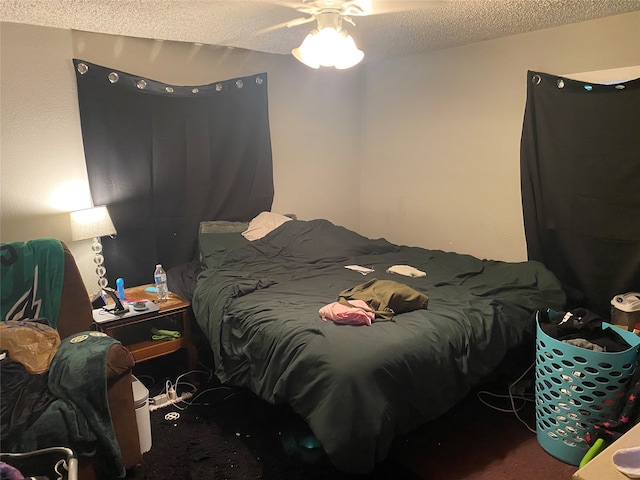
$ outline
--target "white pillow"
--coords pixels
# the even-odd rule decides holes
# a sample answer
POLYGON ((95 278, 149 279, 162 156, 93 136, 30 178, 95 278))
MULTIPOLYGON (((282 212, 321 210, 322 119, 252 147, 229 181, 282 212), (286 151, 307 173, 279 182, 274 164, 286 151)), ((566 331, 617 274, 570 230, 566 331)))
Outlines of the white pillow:
POLYGON ((249 241, 253 241, 261 238, 284 223, 291 220, 289 217, 272 212, 262 212, 250 221, 248 228, 241 234, 249 241))

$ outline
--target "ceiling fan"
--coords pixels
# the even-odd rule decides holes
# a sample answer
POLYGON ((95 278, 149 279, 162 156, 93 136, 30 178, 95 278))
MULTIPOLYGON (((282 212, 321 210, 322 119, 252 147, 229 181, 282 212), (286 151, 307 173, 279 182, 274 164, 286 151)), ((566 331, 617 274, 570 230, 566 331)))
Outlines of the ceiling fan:
POLYGON ((421 9, 433 4, 433 1, 387 0, 303 0, 299 1, 271 0, 276 5, 292 8, 307 15, 274 26, 267 29, 262 32, 272 31, 277 29, 294 27, 316 21, 316 26, 306 37, 300 46, 291 50, 294 57, 306 65, 316 69, 321 66, 342 69, 349 68, 359 63, 364 57, 364 52, 357 47, 354 40, 343 26, 343 22, 356 26, 353 17, 384 14, 421 9))

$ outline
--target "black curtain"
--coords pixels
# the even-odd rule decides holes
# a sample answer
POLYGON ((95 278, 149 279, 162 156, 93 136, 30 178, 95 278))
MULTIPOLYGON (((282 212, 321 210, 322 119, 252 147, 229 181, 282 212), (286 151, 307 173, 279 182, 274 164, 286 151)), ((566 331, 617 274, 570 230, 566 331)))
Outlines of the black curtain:
POLYGON ((153 282, 154 265, 161 262, 166 270, 196 258, 198 225, 201 220, 249 220, 262 211, 270 211, 273 197, 272 157, 268 113, 266 73, 198 86, 175 86, 74 59, 84 148, 93 205, 107 205, 117 231, 116 238, 103 238, 105 261, 109 283, 113 286, 117 277, 125 278, 125 287, 153 282))
POLYGON ((610 85, 592 84, 529 70, 527 80, 528 89, 521 144, 521 179, 524 222, 529 259, 543 262, 563 283, 570 299, 568 308, 583 306, 608 319, 610 311, 610 300, 616 294, 640 290, 640 79, 610 85))

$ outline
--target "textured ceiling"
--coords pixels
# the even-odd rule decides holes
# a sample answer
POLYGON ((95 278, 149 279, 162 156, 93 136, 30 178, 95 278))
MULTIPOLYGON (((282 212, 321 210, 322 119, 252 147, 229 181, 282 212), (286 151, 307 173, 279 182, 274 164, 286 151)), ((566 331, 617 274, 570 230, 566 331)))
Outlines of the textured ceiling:
MULTIPOLYGON (((306 15, 284 4, 308 5, 309 0, 290 1, 268 0, 257 1, 237 0, 226 1, 208 0, 0 0, 0 19, 4 21, 128 36, 238 47, 269 53, 286 54, 299 45, 314 23, 269 30, 269 28, 306 15)), ((388 57, 414 54, 613 15, 640 10, 640 0, 429 0, 415 1, 393 0, 379 1, 371 0, 373 9, 387 7, 410 10, 353 17, 356 26, 344 25, 365 53, 365 61, 388 57)), ((345 0, 321 0, 339 2, 345 0)))

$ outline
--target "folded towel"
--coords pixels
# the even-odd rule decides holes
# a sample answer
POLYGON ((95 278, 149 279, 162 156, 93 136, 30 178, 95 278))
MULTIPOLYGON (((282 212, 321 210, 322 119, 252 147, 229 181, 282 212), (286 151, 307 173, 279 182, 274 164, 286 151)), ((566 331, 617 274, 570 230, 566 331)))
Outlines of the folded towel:
POLYGON ((151 330, 152 334, 152 340, 168 340, 177 339, 181 337, 181 333, 178 331, 159 329, 153 326, 151 330))
POLYGON ((386 270, 387 273, 393 273, 411 277, 420 277, 427 276, 425 272, 417 269, 409 265, 393 265, 386 270))

